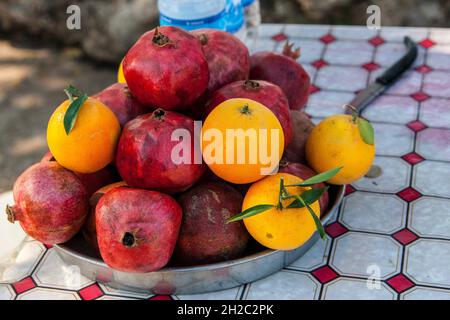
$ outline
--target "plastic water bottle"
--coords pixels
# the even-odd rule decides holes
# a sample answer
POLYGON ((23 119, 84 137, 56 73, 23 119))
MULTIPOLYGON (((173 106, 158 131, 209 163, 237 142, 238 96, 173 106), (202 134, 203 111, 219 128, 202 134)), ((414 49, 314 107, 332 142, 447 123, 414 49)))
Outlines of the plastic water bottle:
POLYGON ((246 29, 244 13, 244 9, 241 0, 227 0, 226 11, 226 31, 227 31, 233 34, 241 40, 245 42, 246 36, 246 29))
POLYGON ((257 36, 258 32, 259 26, 261 23, 260 4, 259 0, 243 0, 243 4, 244 10, 245 20, 248 34, 252 36, 257 36))
POLYGON ((205 28, 212 28, 227 31, 227 0, 158 0, 158 7, 160 14, 160 26, 168 25, 175 26, 188 30, 191 30, 205 28))

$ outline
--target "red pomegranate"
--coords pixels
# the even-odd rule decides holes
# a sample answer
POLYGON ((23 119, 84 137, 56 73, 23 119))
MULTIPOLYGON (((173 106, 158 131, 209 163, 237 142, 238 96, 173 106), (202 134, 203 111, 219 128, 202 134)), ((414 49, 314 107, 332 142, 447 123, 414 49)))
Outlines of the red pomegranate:
POLYGON ((174 199, 167 195, 158 192, 124 187, 119 187, 108 191, 100 200, 96 208, 96 226, 98 243, 101 255, 106 264, 117 270, 128 272, 150 272, 160 269, 168 263, 176 244, 182 217, 182 209, 174 199))
POLYGON ((152 107, 160 107, 167 110, 180 110, 193 104, 207 89, 209 78, 208 64, 204 55, 200 41, 196 37, 180 28, 168 26, 162 26, 145 33, 128 52, 123 61, 123 70, 129 88, 132 93, 142 104, 152 107))
POLYGON ((99 255, 100 255, 97 239, 97 236, 95 220, 95 213, 96 207, 99 201, 104 194, 112 189, 117 187, 126 186, 125 182, 121 181, 105 186, 93 193, 89 200, 89 212, 87 216, 86 220, 82 228, 82 233, 84 238, 91 248, 99 255))
POLYGON ((299 49, 292 51, 292 46, 287 43, 282 54, 271 52, 260 52, 256 53, 251 56, 251 64, 250 75, 251 79, 265 80, 280 86, 288 98, 290 109, 299 110, 303 109, 307 102, 309 94, 310 82, 310 77, 300 64, 295 59, 299 58, 300 53, 299 49))
MULTIPOLYGON (((94 192, 98 190, 102 187, 112 183, 121 180, 117 171, 112 165, 108 165, 108 166, 96 172, 88 174, 79 173, 77 172, 73 172, 80 180, 85 187, 87 193, 90 197, 94 192)), ((56 161, 50 151, 48 151, 41 160, 41 162, 56 161)))
POLYGON ((216 91, 212 96, 206 107, 206 116, 218 105, 224 101, 234 98, 246 98, 254 100, 261 103, 272 111, 278 119, 283 129, 285 140, 285 147, 292 141, 292 126, 288 101, 280 87, 266 81, 260 80, 248 80, 244 81, 237 81, 229 84, 216 91))
POLYGON ((311 120, 308 115, 303 112, 295 110, 291 110, 290 115, 291 115, 293 131, 293 137, 292 141, 289 145, 285 150, 282 158, 290 162, 306 163, 306 152, 305 148, 307 140, 311 132, 315 126, 311 120))
POLYGON ((207 94, 209 94, 229 83, 240 80, 244 80, 248 78, 250 69, 250 60, 248 48, 238 38, 227 32, 214 29, 198 29, 191 32, 200 40, 208 64, 210 75, 207 94))
MULTIPOLYGON (((169 193, 181 192, 187 189, 200 179, 205 170, 204 163, 195 164, 194 139, 200 139, 194 136, 194 121, 190 118, 179 113, 158 109, 151 114, 143 115, 129 122, 122 132, 117 151, 116 162, 120 175, 130 187, 156 190, 169 193), (176 149, 183 143, 178 140, 173 141, 172 136, 176 130, 189 134, 190 141, 183 141, 189 150, 180 150, 176 149)), ((201 162, 201 155, 200 159, 196 162, 201 162)))
MULTIPOLYGON (((280 167, 279 172, 288 173, 296 176, 304 180, 308 179, 318 174, 310 168, 305 165, 298 163, 291 163, 284 161, 280 161, 280 167)), ((321 214, 324 214, 328 206, 329 200, 329 196, 326 190, 319 200, 320 210, 321 208, 321 214)), ((324 183, 320 183, 312 186, 314 188, 321 188, 327 185, 324 183)))
POLYGON ((127 85, 122 83, 115 83, 97 94, 92 96, 102 102, 112 110, 116 116, 122 128, 128 121, 133 119, 142 114, 150 112, 150 110, 138 102, 131 94, 129 90, 127 85))
POLYGON ((32 166, 22 173, 16 181, 13 190, 15 206, 7 206, 6 210, 9 222, 19 221, 25 232, 36 240, 49 245, 63 243, 71 239, 81 228, 88 212, 88 196, 83 185, 77 177, 70 171, 64 168, 55 162, 41 162, 32 166))

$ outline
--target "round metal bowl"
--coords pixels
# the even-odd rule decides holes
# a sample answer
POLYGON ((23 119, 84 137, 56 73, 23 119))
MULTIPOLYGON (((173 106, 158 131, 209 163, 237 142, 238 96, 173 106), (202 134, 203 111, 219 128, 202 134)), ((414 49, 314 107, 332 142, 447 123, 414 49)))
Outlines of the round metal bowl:
MULTIPOLYGON (((251 243, 247 252, 243 257, 236 259, 218 263, 188 267, 167 267, 158 271, 149 273, 128 273, 115 270, 107 266, 89 247, 80 234, 67 243, 55 246, 56 251, 66 264, 78 266, 82 274, 92 280, 106 284, 114 288, 132 291, 145 292, 156 294, 193 294, 209 292, 227 289, 255 281, 271 274, 289 265, 308 251, 320 239, 317 230, 309 240, 300 247, 290 251, 272 250, 263 248, 255 243, 251 243)), ((338 211, 344 194, 344 186, 331 186, 329 190, 330 202, 329 208, 321 218, 323 225, 328 224, 338 211)))

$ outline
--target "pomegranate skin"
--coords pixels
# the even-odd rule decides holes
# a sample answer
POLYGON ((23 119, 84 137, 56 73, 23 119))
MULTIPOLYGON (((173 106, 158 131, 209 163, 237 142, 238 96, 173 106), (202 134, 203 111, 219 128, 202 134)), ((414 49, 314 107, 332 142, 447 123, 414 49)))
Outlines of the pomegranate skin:
MULTIPOLYGON (((96 172, 88 174, 80 173, 72 171, 80 180, 85 187, 88 196, 90 196, 102 187, 108 185, 112 183, 121 180, 117 171, 112 165, 108 165, 108 166, 96 172)), ((41 162, 56 161, 50 151, 48 151, 41 160, 41 162)))
MULTIPOLYGON (((280 167, 279 172, 292 174, 304 180, 308 179, 318 174, 310 168, 305 165, 298 163, 291 163, 283 161, 280 163, 280 167)), ((328 206, 329 198, 328 191, 325 191, 319 200, 320 210, 321 208, 321 214, 324 214, 328 206)), ((320 183, 312 186, 314 188, 321 188, 327 185, 324 183, 320 183)))
POLYGON ((252 55, 250 59, 251 60, 250 79, 264 80, 278 85, 284 92, 288 99, 290 108, 296 110, 300 110, 304 108, 307 102, 309 96, 310 80, 309 76, 302 66, 289 56, 282 54, 271 52, 259 52, 252 55))
POLYGON ((295 110, 291 110, 290 115, 291 115, 293 130, 293 137, 292 141, 286 149, 282 158, 290 162, 306 163, 306 152, 305 148, 307 140, 311 132, 315 126, 311 120, 308 115, 303 112, 295 110))
POLYGON ((155 190, 168 193, 175 193, 184 191, 200 179, 206 168, 203 163, 194 164, 194 121, 190 118, 179 113, 158 109, 151 114, 143 115, 129 122, 124 129, 118 145, 116 164, 121 176, 130 187, 155 190), (172 158, 172 151, 180 142, 171 140, 172 133, 177 129, 184 129, 190 132, 191 139, 190 143, 191 156, 188 163, 175 164, 172 158))
POLYGON ((45 244, 52 245, 66 242, 72 238, 81 228, 88 212, 88 196, 84 187, 75 174, 59 165, 57 162, 41 162, 32 166, 19 176, 14 185, 13 191, 15 203, 12 207, 8 206, 7 209, 8 218, 10 222, 19 221, 24 231, 33 238, 45 244))
POLYGON ((212 96, 206 107, 206 115, 208 115, 216 106, 225 101, 232 98, 246 98, 254 100, 262 104, 271 110, 275 115, 281 124, 285 138, 285 147, 292 141, 293 133, 292 124, 288 100, 280 87, 266 81, 260 80, 248 80, 246 81, 237 81, 229 84, 216 91, 212 96))
POLYGON ((139 102, 146 106, 160 107, 166 110, 181 110, 193 104, 207 89, 209 78, 208 64, 204 55, 200 41, 188 32, 176 27, 162 26, 145 33, 128 52, 123 61, 123 70, 129 89, 139 102))
POLYGON ((126 84, 119 83, 115 83, 92 97, 100 101, 110 108, 116 116, 122 128, 128 121, 129 121, 135 118, 140 115, 150 112, 150 110, 146 107, 141 104, 133 97, 126 84))
POLYGON ((227 84, 235 81, 248 79, 250 68, 250 58, 248 49, 239 39, 227 32, 214 29, 199 29, 191 32, 200 40, 208 64, 210 75, 207 93, 210 94, 227 84))
POLYGON ((125 187, 119 187, 108 191, 100 200, 96 208, 96 226, 98 243, 101 255, 106 264, 119 271, 132 272, 152 272, 165 266, 171 257, 177 240, 182 218, 182 210, 180 206, 174 199, 167 195, 154 191, 143 190, 125 187))

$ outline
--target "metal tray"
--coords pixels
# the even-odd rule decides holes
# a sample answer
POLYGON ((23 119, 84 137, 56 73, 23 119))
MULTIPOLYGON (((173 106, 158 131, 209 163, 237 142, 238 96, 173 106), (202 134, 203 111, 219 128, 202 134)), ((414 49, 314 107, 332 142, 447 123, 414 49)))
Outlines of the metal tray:
MULTIPOLYGON (((188 267, 167 267, 155 272, 147 273, 128 273, 115 270, 107 266, 89 247, 83 238, 79 235, 68 242, 64 244, 54 246, 58 254, 67 264, 79 266, 81 273, 89 279, 103 283, 114 288, 140 292, 147 292, 155 294, 192 294, 203 293, 227 289, 249 283, 268 276, 289 265, 308 251, 320 239, 317 230, 305 244, 298 248, 290 251, 272 250, 264 248, 253 242, 249 246, 247 253, 241 258, 218 263, 188 267)), ((324 225, 328 224, 337 213, 344 194, 345 186, 331 186, 329 190, 330 202, 329 208, 321 219, 324 225)))

